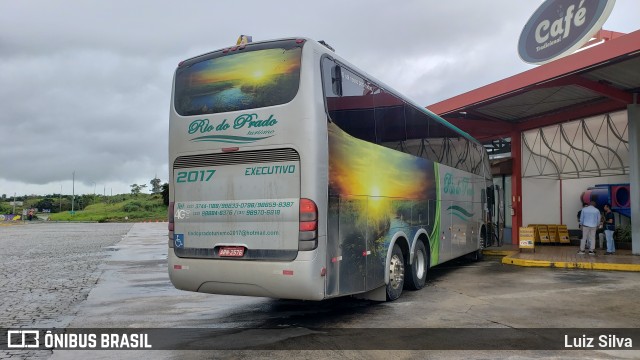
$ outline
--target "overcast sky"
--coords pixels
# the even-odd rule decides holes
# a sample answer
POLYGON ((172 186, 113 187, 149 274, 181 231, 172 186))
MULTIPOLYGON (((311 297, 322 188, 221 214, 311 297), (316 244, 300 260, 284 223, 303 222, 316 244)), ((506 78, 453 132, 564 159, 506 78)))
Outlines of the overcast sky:
MULTIPOLYGON (((0 0, 0 194, 72 193, 72 174, 75 170, 75 193, 129 193, 131 183, 146 184, 157 175, 164 182, 168 180, 167 150, 169 103, 173 72, 180 60, 234 44, 239 34, 252 35, 255 40, 300 36, 326 41, 347 60, 425 106, 532 68, 520 60, 517 54, 517 41, 523 26, 540 4, 541 0, 509 0, 299 1, 160 1, 60 1, 0 0)), ((640 29, 640 0, 618 0, 604 28, 627 33, 640 29)))

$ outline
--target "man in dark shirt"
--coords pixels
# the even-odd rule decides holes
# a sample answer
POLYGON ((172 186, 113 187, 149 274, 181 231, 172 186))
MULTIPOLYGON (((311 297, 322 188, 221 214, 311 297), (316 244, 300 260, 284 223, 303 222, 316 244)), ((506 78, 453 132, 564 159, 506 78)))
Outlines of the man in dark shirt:
POLYGON ((615 253, 615 245, 614 241, 613 236, 615 229, 615 218, 613 212, 611 211, 610 204, 605 204, 604 207, 605 212, 604 219, 604 230, 606 241, 607 246, 605 255, 610 255, 615 253))

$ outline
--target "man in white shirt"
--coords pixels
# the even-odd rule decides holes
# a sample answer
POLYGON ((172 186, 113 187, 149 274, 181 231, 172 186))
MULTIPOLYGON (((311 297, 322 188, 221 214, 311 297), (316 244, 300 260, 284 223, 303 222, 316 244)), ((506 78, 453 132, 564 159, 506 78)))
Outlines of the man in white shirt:
POLYGON ((596 205, 595 201, 591 201, 590 205, 587 207, 582 209, 579 222, 582 228, 582 238, 580 242, 580 249, 578 254, 585 254, 585 246, 587 238, 590 242, 589 255, 595 255, 595 236, 597 228, 600 223, 600 219, 601 215, 599 210, 594 206, 596 205))

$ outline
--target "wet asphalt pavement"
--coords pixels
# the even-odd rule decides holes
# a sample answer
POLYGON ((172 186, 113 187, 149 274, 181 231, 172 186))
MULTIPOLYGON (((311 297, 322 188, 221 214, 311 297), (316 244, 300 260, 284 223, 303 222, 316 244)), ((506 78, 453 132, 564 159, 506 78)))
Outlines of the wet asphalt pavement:
MULTIPOLYGON (((100 276, 99 266, 109 255, 109 249, 122 240, 133 224, 50 224, 35 223, 31 224, 0 227, 0 300, 0 328, 58 328, 68 326, 78 310, 78 305, 86 299, 100 276)), ((31 356, 46 356, 45 352, 35 352, 31 356)), ((0 358, 8 357, 9 353, 0 353, 0 358)))
MULTIPOLYGON (((297 348, 318 348, 318 340, 308 336, 314 329, 357 328, 380 328, 382 332, 400 328, 632 328, 640 325, 640 309, 636 301, 640 298, 639 273, 539 268, 523 268, 501 264, 498 257, 476 263, 462 260, 444 264, 430 270, 427 287, 417 292, 406 291, 397 302, 379 303, 348 298, 311 302, 202 294, 179 291, 170 284, 166 269, 167 239, 166 223, 130 224, 45 224, 0 228, 0 241, 4 248, 2 278, 2 327, 141 328, 162 328, 253 329, 272 328, 284 329, 262 340, 268 348, 288 348, 287 344, 295 343, 297 348)), ((317 351, 294 350, 282 351, 260 350, 178 351, 54 351, 51 359, 122 358, 204 359, 209 358, 289 358, 293 359, 344 358, 352 359, 387 358, 538 358, 640 358, 640 353, 627 351, 404 351, 396 350, 340 351, 342 345, 321 343, 317 351)), ((249 336, 249 330, 223 338, 227 344, 242 344, 243 337, 249 336)), ((38 351, 29 354, 46 359, 52 352, 38 351)), ((0 353, 0 358, 20 357, 19 353, 0 353)))

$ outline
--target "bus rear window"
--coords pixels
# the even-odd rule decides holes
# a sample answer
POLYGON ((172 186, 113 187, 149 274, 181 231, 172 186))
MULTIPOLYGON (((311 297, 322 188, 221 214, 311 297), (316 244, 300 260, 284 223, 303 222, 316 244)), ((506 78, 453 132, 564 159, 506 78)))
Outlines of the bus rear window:
POLYGON ((301 53, 302 47, 294 42, 281 42, 268 44, 259 44, 228 54, 217 52, 207 59, 189 64, 179 68, 176 73, 174 104, 177 113, 183 116, 207 114, 251 109, 283 104, 292 100, 298 92, 300 76, 301 53))

